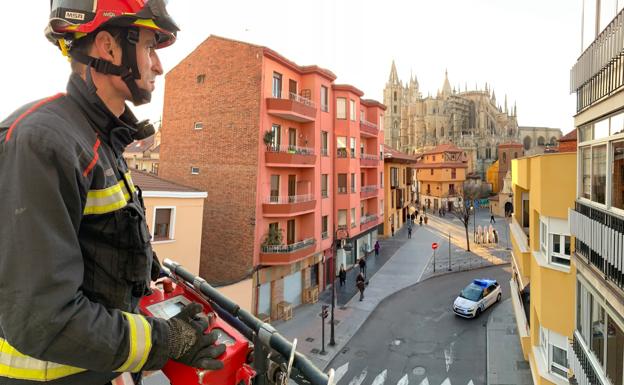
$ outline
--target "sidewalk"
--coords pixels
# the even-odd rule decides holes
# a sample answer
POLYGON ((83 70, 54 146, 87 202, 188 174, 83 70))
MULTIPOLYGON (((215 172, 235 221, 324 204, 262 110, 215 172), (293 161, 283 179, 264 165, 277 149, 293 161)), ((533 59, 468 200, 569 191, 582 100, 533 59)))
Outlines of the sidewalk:
POLYGON ((516 325, 511 299, 508 299, 494 307, 488 319, 487 326, 487 385, 502 385, 506 384, 527 385, 533 384, 529 363, 524 360, 516 325))
MULTIPOLYGON (((452 231, 451 254, 451 267, 453 271, 464 270, 465 259, 457 257, 464 252, 465 236, 460 237, 464 229, 455 227, 453 221, 440 218, 433 219, 431 214, 429 225, 414 225, 411 239, 407 239, 407 230, 406 226, 398 230, 392 238, 379 240, 381 247, 380 255, 376 258, 372 252, 367 259, 367 276, 369 283, 364 294, 364 301, 360 302, 356 296, 355 277, 360 269, 354 268, 348 273, 346 285, 337 289, 338 302, 335 311, 335 347, 327 346, 330 339, 330 327, 328 318, 325 327, 325 354, 321 354, 322 321, 319 315, 322 304, 331 304, 331 287, 320 294, 318 303, 299 306, 293 312, 293 318, 287 322, 279 321, 271 322, 277 331, 289 340, 298 339, 297 350, 308 357, 315 365, 324 370, 333 359, 342 349, 383 299, 405 288, 413 285, 432 274, 432 242, 437 242, 439 246, 435 253, 439 256, 445 256, 445 273, 448 268, 448 254, 449 250, 448 231, 452 231)), ((476 247, 469 257, 481 261, 490 261, 493 257, 487 254, 487 249, 476 247)), ((502 217, 500 223, 504 226, 502 217)))

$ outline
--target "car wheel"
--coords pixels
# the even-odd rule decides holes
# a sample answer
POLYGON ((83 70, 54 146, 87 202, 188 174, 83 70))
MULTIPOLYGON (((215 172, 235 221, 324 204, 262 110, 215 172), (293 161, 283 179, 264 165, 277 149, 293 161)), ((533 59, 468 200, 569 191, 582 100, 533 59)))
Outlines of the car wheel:
POLYGON ((475 313, 475 318, 479 317, 481 313, 481 308, 477 308, 477 309, 475 313))
POLYGON ((501 298, 501 294, 500 292, 497 296, 497 298, 496 302, 500 302, 501 298))

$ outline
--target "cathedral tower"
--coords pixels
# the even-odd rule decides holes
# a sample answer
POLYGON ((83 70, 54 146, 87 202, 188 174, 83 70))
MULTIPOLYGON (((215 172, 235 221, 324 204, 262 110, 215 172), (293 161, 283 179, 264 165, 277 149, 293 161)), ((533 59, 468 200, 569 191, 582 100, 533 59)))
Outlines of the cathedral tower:
POLYGON ((394 60, 393 59, 388 81, 384 90, 384 103, 387 107, 384 119, 385 139, 385 144, 398 150, 400 144, 401 114, 401 107, 403 103, 404 94, 404 90, 398 76, 394 60))

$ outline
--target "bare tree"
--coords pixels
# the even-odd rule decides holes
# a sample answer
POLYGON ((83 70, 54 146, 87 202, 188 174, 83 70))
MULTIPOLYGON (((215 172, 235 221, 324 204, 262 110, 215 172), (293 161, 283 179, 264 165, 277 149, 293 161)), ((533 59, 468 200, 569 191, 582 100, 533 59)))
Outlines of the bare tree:
POLYGON ((468 229, 471 212, 470 210, 470 206, 466 207, 466 202, 472 201, 473 197, 473 192, 462 189, 459 194, 461 201, 453 207, 453 214, 461 221, 465 228, 466 242, 467 246, 466 250, 470 253, 470 246, 468 229))

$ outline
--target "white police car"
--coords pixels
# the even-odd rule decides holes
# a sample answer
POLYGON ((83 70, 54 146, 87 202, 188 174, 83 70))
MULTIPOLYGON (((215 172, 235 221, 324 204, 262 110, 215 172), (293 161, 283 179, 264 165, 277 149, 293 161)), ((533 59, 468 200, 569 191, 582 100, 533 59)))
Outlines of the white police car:
POLYGON ((473 318, 478 316, 490 306, 500 301, 502 295, 500 286, 496 280, 486 279, 476 279, 463 289, 455 300, 453 306, 453 311, 459 316, 467 318, 473 318))

